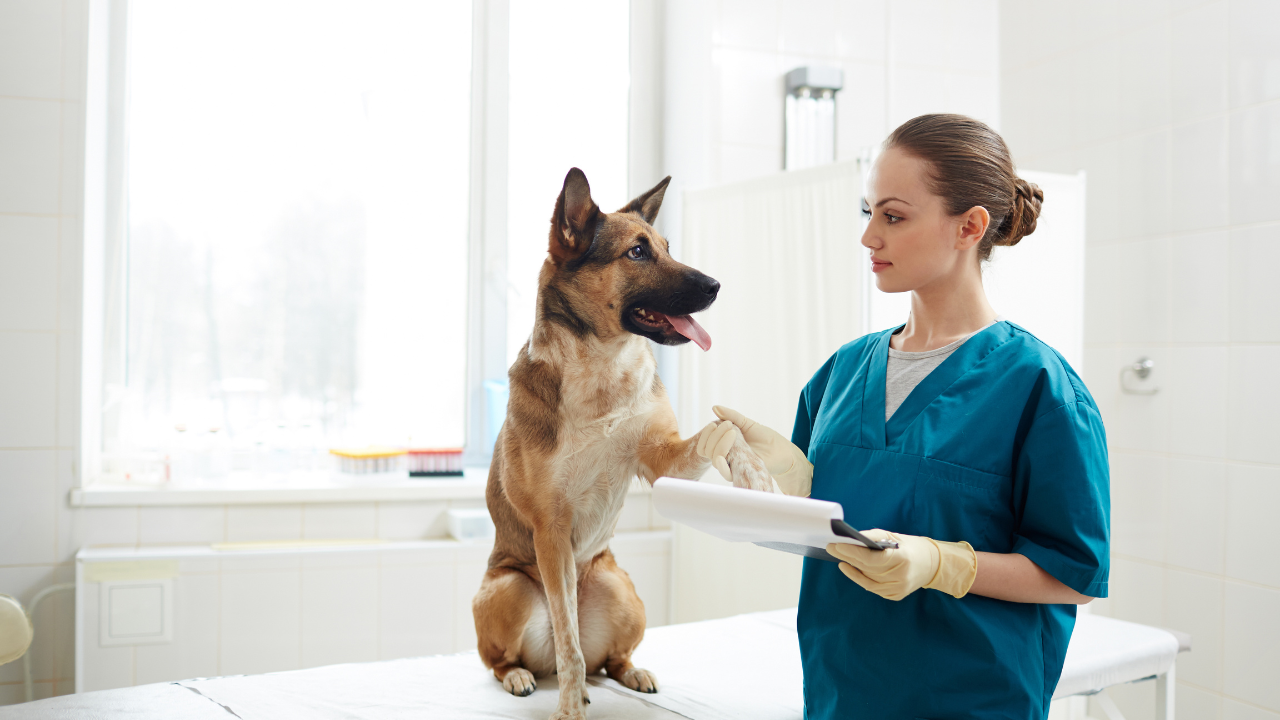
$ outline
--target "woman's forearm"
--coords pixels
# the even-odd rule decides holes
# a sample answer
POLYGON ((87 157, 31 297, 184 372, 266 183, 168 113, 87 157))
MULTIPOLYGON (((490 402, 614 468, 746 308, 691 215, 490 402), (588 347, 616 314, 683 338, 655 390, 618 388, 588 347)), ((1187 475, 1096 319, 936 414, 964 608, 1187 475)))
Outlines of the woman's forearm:
POLYGON ((1079 593, 1062 583, 1023 555, 977 552, 977 572, 969 593, 1012 602, 1051 604, 1086 604, 1094 598, 1079 593))

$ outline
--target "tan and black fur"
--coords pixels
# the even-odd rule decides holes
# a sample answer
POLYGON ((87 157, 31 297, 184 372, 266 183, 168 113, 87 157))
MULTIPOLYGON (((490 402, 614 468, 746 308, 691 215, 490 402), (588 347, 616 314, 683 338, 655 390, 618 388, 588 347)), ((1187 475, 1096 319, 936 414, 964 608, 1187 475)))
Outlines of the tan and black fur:
MULTIPOLYGON (((523 696, 535 691, 535 677, 558 673, 560 695, 555 718, 585 718, 586 676, 600 672, 637 691, 658 692, 654 675, 631 664, 631 655, 642 639, 645 623, 644 609, 626 572, 617 566, 608 547, 631 480, 638 475, 650 483, 662 476, 697 479, 709 466, 696 452, 696 436, 682 440, 646 338, 665 344, 688 342, 671 327, 653 327, 638 310, 681 316, 703 310, 715 300, 719 283, 671 258, 666 241, 652 228, 670 177, 614 213, 602 213, 592 199, 586 176, 575 167, 567 175, 551 221, 548 256, 540 272, 535 328, 509 372, 510 394, 507 418, 498 436, 488 482, 487 503, 498 532, 487 572, 473 604, 480 657, 509 692, 523 696)), ((735 485, 765 490, 772 482, 760 461, 741 441, 728 454, 735 485)))

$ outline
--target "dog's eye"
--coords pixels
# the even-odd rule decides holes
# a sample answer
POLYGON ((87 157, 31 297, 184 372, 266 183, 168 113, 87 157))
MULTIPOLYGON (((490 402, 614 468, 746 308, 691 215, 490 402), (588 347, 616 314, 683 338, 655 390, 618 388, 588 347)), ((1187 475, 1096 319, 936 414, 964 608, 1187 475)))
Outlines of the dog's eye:
POLYGON ((638 245, 628 250, 627 257, 634 260, 640 260, 645 258, 646 254, 643 246, 638 245))

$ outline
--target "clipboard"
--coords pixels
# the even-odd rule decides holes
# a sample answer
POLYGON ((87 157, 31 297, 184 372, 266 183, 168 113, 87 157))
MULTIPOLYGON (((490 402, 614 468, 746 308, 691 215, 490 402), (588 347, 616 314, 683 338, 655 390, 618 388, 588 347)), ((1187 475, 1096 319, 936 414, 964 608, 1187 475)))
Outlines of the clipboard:
POLYGON ((655 507, 662 516, 731 542, 749 542, 766 548, 832 562, 839 561, 824 549, 830 543, 854 544, 878 551, 897 547, 897 543, 876 541, 867 537, 843 520, 843 507, 833 502, 775 494, 701 482, 660 477, 653 485, 655 507))

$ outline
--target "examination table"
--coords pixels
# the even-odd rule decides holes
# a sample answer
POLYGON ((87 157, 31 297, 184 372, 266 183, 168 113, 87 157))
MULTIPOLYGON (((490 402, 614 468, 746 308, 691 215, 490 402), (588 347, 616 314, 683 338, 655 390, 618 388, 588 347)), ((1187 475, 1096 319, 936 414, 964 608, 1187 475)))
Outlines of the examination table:
MULTIPOLYGON (((65 696, 0 708, 0 718, 15 720, 61 718, 227 720, 228 716, 248 720, 389 720, 435 718, 463 720, 523 719, 545 720, 554 710, 558 693, 554 677, 540 679, 533 695, 521 699, 506 693, 473 652, 461 654, 333 666, 269 674, 188 680, 65 696)), ((801 672, 794 608, 650 629, 634 657, 636 665, 655 671, 662 691, 652 695, 633 692, 601 675, 589 679, 589 717, 604 720, 794 720, 802 717, 801 672)), ((1083 613, 1077 622, 1055 698, 1097 693, 1112 685, 1152 678, 1158 681, 1157 718, 1172 719, 1175 655, 1189 647, 1189 639, 1164 630, 1083 613)), ((1103 694, 1101 706, 1110 716, 1115 707, 1103 694)))

